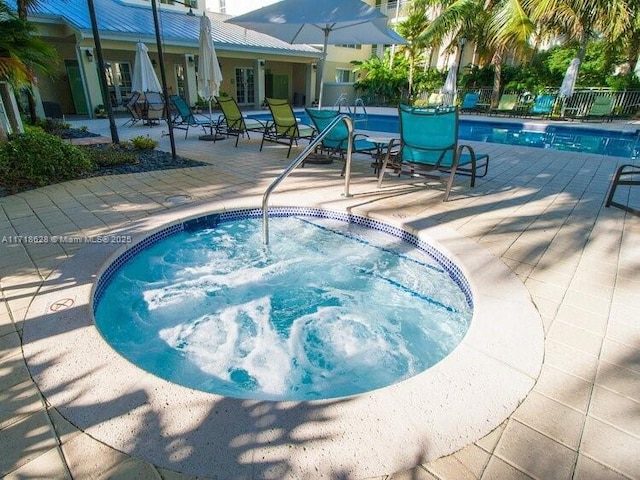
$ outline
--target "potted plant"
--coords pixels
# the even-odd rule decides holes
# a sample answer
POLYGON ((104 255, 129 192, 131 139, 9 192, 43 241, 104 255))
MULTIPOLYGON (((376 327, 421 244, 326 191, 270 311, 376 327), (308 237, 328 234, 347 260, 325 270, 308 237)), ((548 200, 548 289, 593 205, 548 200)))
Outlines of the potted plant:
POLYGON ((97 119, 98 118, 105 118, 107 117, 107 113, 105 108, 104 105, 100 104, 101 105, 97 105, 94 109, 94 113, 97 119))

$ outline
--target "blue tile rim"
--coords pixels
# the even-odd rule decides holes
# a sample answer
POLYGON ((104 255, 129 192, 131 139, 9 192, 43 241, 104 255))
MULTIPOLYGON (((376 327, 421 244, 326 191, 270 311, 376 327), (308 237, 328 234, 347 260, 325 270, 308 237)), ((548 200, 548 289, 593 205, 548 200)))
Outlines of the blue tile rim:
MULTIPOLYGON (((389 234, 413 246, 438 263, 448 274, 465 296, 468 306, 473 310, 473 296, 469 282, 457 264, 436 248, 418 237, 402 229, 377 220, 353 214, 316 208, 292 206, 288 207, 273 207, 268 210, 269 217, 277 217, 300 216, 326 218, 355 224, 389 234)), ((217 212, 205 215, 165 227, 144 238, 117 256, 104 270, 95 283, 93 298, 93 315, 97 306, 113 276, 123 265, 140 252, 156 243, 177 233, 185 231, 195 231, 208 228, 214 228, 221 223, 250 218, 262 218, 262 208, 252 208, 217 212)))

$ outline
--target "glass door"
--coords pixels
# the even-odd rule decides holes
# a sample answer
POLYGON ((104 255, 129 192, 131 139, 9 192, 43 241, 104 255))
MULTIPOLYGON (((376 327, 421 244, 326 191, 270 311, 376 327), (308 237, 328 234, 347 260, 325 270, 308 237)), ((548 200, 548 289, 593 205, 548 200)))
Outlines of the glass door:
POLYGON ((236 100, 239 105, 251 105, 255 103, 255 87, 254 68, 236 68, 235 71, 236 95, 236 100))
POLYGON ((108 90, 109 90, 108 94, 113 108, 123 107, 127 102, 131 94, 132 81, 131 68, 130 64, 127 62, 105 62, 108 90))

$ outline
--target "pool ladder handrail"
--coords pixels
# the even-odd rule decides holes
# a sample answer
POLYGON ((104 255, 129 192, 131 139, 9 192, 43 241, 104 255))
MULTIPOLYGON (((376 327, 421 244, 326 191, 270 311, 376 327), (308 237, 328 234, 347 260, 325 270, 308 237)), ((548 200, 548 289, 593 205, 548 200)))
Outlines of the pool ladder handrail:
POLYGON ((312 139, 304 151, 299 154, 291 163, 267 188, 263 196, 262 205, 263 229, 263 244, 268 246, 269 240, 268 217, 268 204, 269 198, 274 189, 296 168, 309 156, 328 134, 332 128, 341 121, 345 122, 348 132, 348 139, 347 152, 345 160, 346 164, 345 169, 345 183, 343 197, 350 197, 349 188, 351 172, 353 133, 354 131, 352 118, 345 114, 339 114, 328 126, 312 139))
POLYGON ((347 109, 348 114, 352 119, 354 124, 360 122, 365 124, 365 130, 368 123, 368 113, 367 113, 364 101, 361 97, 356 98, 352 107, 348 102, 347 94, 341 93, 334 105, 334 109, 338 109, 338 112, 342 112, 343 105, 347 109), (358 107, 361 107, 362 112, 360 118, 358 115, 358 107))

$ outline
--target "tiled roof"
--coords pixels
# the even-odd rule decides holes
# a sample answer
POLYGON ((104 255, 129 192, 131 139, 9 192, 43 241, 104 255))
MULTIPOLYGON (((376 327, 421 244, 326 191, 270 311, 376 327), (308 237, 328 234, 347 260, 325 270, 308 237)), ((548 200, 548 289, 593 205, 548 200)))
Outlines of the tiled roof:
MULTIPOLYGON (((96 17, 101 37, 137 40, 156 40, 151 6, 130 4, 119 0, 94 0, 96 17)), ((273 37, 227 23, 222 22, 213 15, 211 17, 213 40, 218 51, 244 51, 288 55, 300 55, 314 57, 320 57, 319 50, 309 45, 290 44, 273 37)), ((87 37, 92 37, 92 29, 86 0, 48 0, 38 3, 31 15, 36 19, 42 17, 59 20, 83 32, 87 37)), ((168 44, 187 45, 197 47, 200 21, 199 17, 186 15, 186 11, 179 11, 159 8, 159 23, 163 40, 168 44)), ((8 4, 15 9, 15 0, 9 0, 8 4)))

